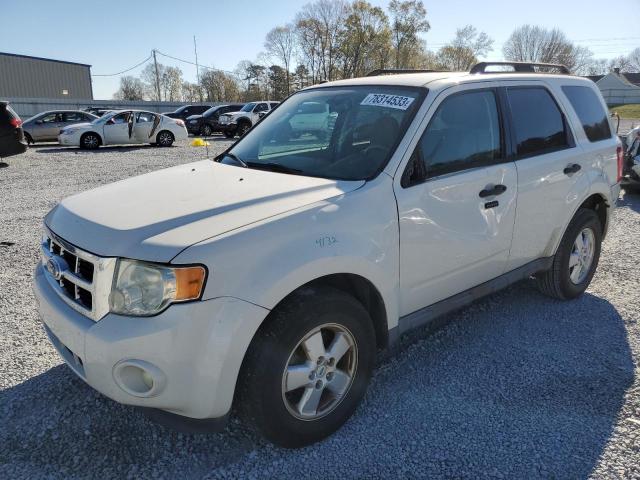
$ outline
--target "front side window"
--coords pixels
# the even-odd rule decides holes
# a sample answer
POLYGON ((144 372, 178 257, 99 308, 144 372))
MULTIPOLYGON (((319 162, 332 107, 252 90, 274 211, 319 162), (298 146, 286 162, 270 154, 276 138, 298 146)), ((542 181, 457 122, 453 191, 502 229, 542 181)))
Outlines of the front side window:
POLYGON ((453 172, 497 163, 503 158, 502 151, 501 130, 495 94, 493 90, 481 90, 453 94, 442 102, 431 119, 413 154, 403 178, 403 186, 409 186, 422 182, 427 178, 453 172))
POLYGON ((257 104, 252 102, 245 105, 240 111, 245 112, 249 112, 253 111, 253 110, 256 105, 257 104))
POLYGON ((539 87, 517 87, 507 89, 513 125, 516 137, 516 148, 518 157, 525 157, 544 154, 569 147, 568 134, 563 116, 556 103, 547 89, 539 87))
POLYGON ((267 169, 287 173, 335 179, 358 180, 372 178, 385 166, 411 122, 425 95, 427 89, 410 87, 386 86, 355 86, 351 87, 326 87, 303 91, 292 96, 275 109, 258 124, 230 150, 231 156, 225 154, 218 160, 224 163, 237 165, 233 155, 246 163, 250 168, 267 169))
POLYGON ((265 103, 259 103, 254 110, 255 113, 266 111, 268 110, 268 105, 265 103))
POLYGON ((606 113, 597 95, 591 88, 584 86, 563 86, 562 90, 569 100, 573 108, 581 122, 585 133, 590 142, 596 142, 602 140, 611 138, 611 131, 606 113))
POLYGON ((126 113, 121 113, 116 115, 111 118, 111 122, 109 123, 116 124, 123 124, 128 122, 129 114, 129 112, 124 112, 126 113))

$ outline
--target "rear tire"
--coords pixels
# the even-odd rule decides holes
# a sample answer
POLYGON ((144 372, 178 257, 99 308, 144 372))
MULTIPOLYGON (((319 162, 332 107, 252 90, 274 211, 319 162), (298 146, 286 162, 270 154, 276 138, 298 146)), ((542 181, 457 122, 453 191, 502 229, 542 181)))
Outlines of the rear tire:
POLYGON ((90 132, 82 135, 80 142, 80 147, 88 150, 97 149, 102 143, 100 138, 96 133, 90 132))
POLYGON ((33 139, 29 133, 25 132, 24 135, 25 139, 27 143, 27 145, 31 145, 35 143, 34 142, 33 139))
POLYGON ((602 227, 598 215, 592 209, 579 209, 570 223, 563 237, 553 260, 552 267, 547 271, 536 275, 537 284, 540 291, 544 294, 551 297, 564 300, 573 299, 583 294, 590 284, 597 267, 601 250, 602 234, 602 227))
POLYGON ((159 132, 156 137, 156 144, 161 147, 171 147, 175 139, 173 135, 170 131, 165 130, 160 132, 159 132))
POLYGON ((276 309, 255 337, 244 360, 238 391, 240 410, 249 425, 257 428, 262 435, 275 444, 289 448, 301 447, 321 440, 339 429, 353 414, 366 392, 375 362, 376 346, 375 334, 369 314, 356 299, 334 288, 308 288, 297 293, 276 309))

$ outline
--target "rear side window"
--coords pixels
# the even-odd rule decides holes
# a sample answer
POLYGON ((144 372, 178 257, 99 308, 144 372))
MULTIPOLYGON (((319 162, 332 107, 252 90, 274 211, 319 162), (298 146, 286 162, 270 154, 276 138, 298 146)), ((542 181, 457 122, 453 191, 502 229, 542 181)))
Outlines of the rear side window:
POLYGON ((515 130, 517 157, 526 157, 548 153, 569 147, 568 137, 564 118, 555 101, 544 87, 518 87, 508 89, 508 97, 511 110, 512 122, 515 130))
POLYGON ((423 182, 426 178, 476 167, 489 165, 500 162, 502 158, 501 128, 495 95, 491 89, 452 94, 441 103, 422 136, 417 146, 403 179, 404 187, 423 182))
POLYGON ((63 115, 63 121, 66 122, 82 122, 84 118, 84 117, 81 113, 77 112, 65 112, 63 115))
POLYGON ((608 120, 607 115, 597 95, 591 88, 583 86, 563 86, 562 90, 569 100, 573 108, 581 122, 587 137, 591 142, 596 142, 602 140, 611 138, 611 132, 608 120))

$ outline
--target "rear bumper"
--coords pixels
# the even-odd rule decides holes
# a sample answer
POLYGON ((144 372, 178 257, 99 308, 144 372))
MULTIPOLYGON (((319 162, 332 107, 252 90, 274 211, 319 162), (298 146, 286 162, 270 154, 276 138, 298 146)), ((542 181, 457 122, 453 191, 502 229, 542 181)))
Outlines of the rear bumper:
POLYGON ((6 132, 6 134, 0 134, 0 158, 3 158, 21 154, 27 150, 28 146, 22 128, 17 128, 17 129, 6 132))
MULTIPOLYGON (((231 407, 237 378, 244 355, 258 327, 269 312, 265 309, 234 298, 221 298, 172 306, 157 316, 143 318, 129 317, 110 314, 95 322, 70 308, 49 285, 42 267, 38 265, 35 272, 34 290, 41 318, 48 336, 60 355, 75 373, 93 388, 119 403, 160 410, 192 419, 225 418, 231 407), (136 377, 140 366, 154 379, 149 390, 136 377)), ((158 418, 173 418, 169 415, 156 414, 158 418)))

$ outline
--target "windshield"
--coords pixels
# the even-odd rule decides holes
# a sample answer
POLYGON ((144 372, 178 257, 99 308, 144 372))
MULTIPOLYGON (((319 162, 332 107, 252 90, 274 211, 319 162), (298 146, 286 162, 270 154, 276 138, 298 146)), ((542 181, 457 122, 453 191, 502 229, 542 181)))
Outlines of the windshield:
POLYGON ((252 111, 256 104, 257 103, 249 103, 242 107, 243 108, 239 110, 243 112, 248 112, 252 111))
POLYGON ((90 123, 95 125, 96 124, 104 123, 105 122, 115 115, 118 112, 107 112, 101 117, 99 117, 90 122, 90 123))
POLYGON ((318 177, 349 180, 359 180, 372 178, 386 165, 420 105, 427 90, 422 88, 387 86, 356 86, 352 87, 326 87, 299 92, 284 102, 230 149, 231 156, 222 156, 221 162, 236 165, 243 162, 250 167, 318 177))

